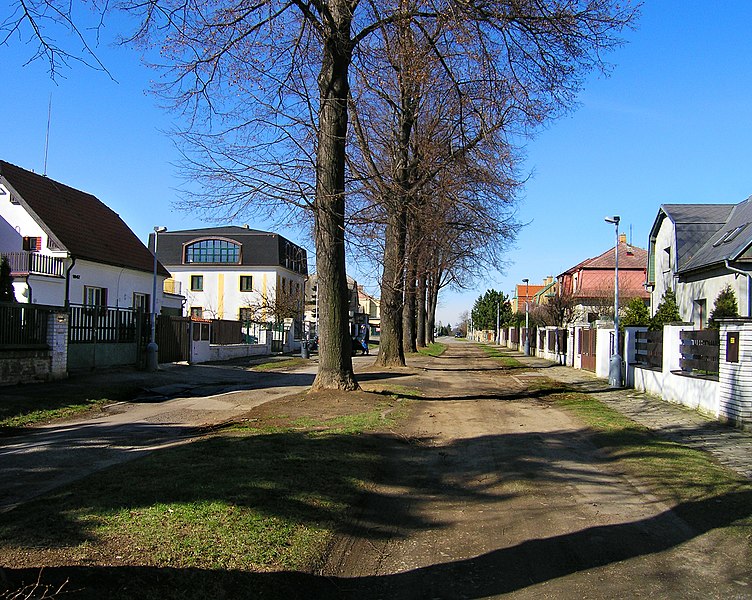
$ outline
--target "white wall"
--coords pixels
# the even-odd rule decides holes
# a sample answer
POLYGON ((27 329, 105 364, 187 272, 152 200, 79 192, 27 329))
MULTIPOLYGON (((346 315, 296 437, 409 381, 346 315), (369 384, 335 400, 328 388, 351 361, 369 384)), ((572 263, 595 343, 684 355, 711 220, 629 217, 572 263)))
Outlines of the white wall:
POLYGON ((674 224, 668 217, 664 217, 656 237, 654 253, 655 267, 654 275, 655 279, 655 286, 651 296, 651 315, 654 315, 666 289, 674 289, 673 280, 673 274, 675 269, 676 259, 674 224), (669 253, 665 252, 665 248, 670 248, 669 253))
POLYGON ((706 299, 707 313, 704 318, 703 327, 707 326, 707 320, 714 307, 715 301, 722 289, 730 285, 735 294, 740 316, 747 316, 747 278, 730 273, 725 272, 725 269, 719 269, 715 272, 696 276, 690 280, 677 283, 677 302, 683 320, 693 323, 696 328, 700 328, 698 309, 696 301, 700 299, 706 299))
POLYGON ((189 315, 191 307, 199 306, 204 309, 204 318, 211 318, 237 320, 239 316, 239 308, 261 304, 264 297, 268 299, 266 304, 273 304, 276 297, 278 276, 299 284, 301 303, 303 299, 304 277, 298 274, 283 268, 276 270, 254 270, 245 266, 226 266, 217 267, 206 265, 191 264, 193 265, 170 265, 169 269, 174 279, 181 282, 183 293, 186 299, 184 314, 189 315), (203 275, 203 291, 191 291, 190 286, 192 275, 203 275), (240 276, 252 276, 253 292, 240 291, 240 276))
MULTIPOLYGON (((116 267, 84 260, 77 260, 70 273, 70 303, 75 304, 82 304, 84 300, 84 286, 90 286, 107 288, 107 305, 113 307, 118 306, 124 308, 133 308, 133 296, 134 292, 152 295, 153 281, 153 273, 138 271, 122 267, 116 267)), ((161 311, 163 282, 165 277, 158 274, 157 281, 157 312, 161 311)))

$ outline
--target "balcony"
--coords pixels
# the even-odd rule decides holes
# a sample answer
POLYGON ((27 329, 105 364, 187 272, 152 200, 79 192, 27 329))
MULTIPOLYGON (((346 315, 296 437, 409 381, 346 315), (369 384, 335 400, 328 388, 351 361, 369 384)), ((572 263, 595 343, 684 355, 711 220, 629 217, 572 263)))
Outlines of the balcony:
POLYGON ((163 289, 164 293, 178 295, 182 295, 182 284, 181 282, 171 278, 169 278, 164 281, 163 289))
POLYGON ((55 257, 34 252, 21 251, 21 252, 2 253, 2 257, 7 258, 11 268, 11 276, 25 276, 30 274, 51 276, 56 277, 65 277, 65 261, 63 258, 55 257))

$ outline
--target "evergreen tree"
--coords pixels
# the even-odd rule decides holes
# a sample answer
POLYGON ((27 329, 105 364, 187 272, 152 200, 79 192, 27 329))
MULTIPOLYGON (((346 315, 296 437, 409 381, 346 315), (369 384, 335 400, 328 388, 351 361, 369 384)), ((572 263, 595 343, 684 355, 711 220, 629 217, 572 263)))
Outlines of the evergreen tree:
POLYGON ((497 321, 497 305, 499 314, 499 323, 502 325, 509 323, 512 319, 511 305, 507 296, 502 292, 498 292, 495 290, 487 290, 484 295, 480 296, 476 301, 471 312, 471 319, 474 329, 479 330, 495 330, 497 321))
POLYGON ((15 302, 15 296, 12 284, 11 268, 6 257, 2 257, 2 261, 0 263, 0 302, 15 302))
POLYGON ((653 318, 651 319, 649 327, 652 330, 662 329, 664 325, 671 323, 680 322, 681 318, 676 300, 675 293, 668 288, 665 292, 653 318))
POLYGON ((650 316, 648 308, 642 299, 638 298, 632 298, 627 305, 624 314, 620 320, 620 326, 621 328, 633 326, 650 326, 650 316))
POLYGON ((738 317, 738 306, 735 294, 730 285, 726 285, 721 291, 715 300, 714 307, 710 314, 710 318, 709 327, 718 328, 717 319, 738 317))

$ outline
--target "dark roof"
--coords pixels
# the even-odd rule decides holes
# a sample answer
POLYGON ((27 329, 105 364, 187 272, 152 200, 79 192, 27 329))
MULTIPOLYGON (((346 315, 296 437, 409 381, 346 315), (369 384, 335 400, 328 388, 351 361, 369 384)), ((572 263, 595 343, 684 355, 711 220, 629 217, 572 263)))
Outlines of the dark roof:
POLYGON ((656 236, 664 215, 674 223, 676 239, 676 264, 678 272, 683 270, 693 259, 698 252, 725 223, 734 207, 732 204, 663 204, 661 208, 651 231, 651 239, 656 236))
MULTIPOLYGON (((160 234, 157 254, 162 263, 169 266, 184 264, 184 248, 186 244, 209 238, 224 238, 241 244, 240 264, 244 266, 261 267, 281 266, 307 276, 307 251, 278 234, 237 226, 228 226, 187 230, 169 231, 160 234)), ((149 247, 153 248, 153 234, 149 235, 149 247)), ((200 267, 203 263, 196 263, 196 268, 200 267)), ((204 266, 217 266, 210 263, 204 266)))
POLYGON ((722 263, 726 260, 738 260, 752 244, 752 197, 751 197, 732 208, 724 222, 718 228, 714 222, 714 231, 696 251, 691 258, 679 269, 684 272, 722 263))
MULTIPOLYGON (((119 216, 94 196, 6 162, 0 160, 0 177, 4 178, 18 195, 18 199, 46 231, 66 250, 74 257, 91 261, 148 272, 153 272, 153 255, 119 216)), ((158 265, 160 274, 170 276, 162 265, 158 265)))

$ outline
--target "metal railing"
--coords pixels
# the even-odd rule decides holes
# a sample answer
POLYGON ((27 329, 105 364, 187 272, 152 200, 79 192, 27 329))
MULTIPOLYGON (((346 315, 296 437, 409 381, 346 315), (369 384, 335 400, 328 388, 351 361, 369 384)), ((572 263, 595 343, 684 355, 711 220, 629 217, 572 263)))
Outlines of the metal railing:
POLYGON ((150 330, 150 315, 130 308, 121 308, 80 305, 70 305, 69 340, 70 344, 83 343, 130 343, 141 342, 145 340, 150 330))
POLYGON ((22 251, 20 252, 3 253, 1 256, 7 258, 11 268, 11 273, 15 275, 22 274, 35 274, 48 275, 58 277, 64 277, 65 273, 65 259, 34 252, 22 251))
POLYGON ((9 303, 0 303, 0 348, 10 349, 21 347, 47 348, 48 321, 51 308, 29 304, 9 303))

